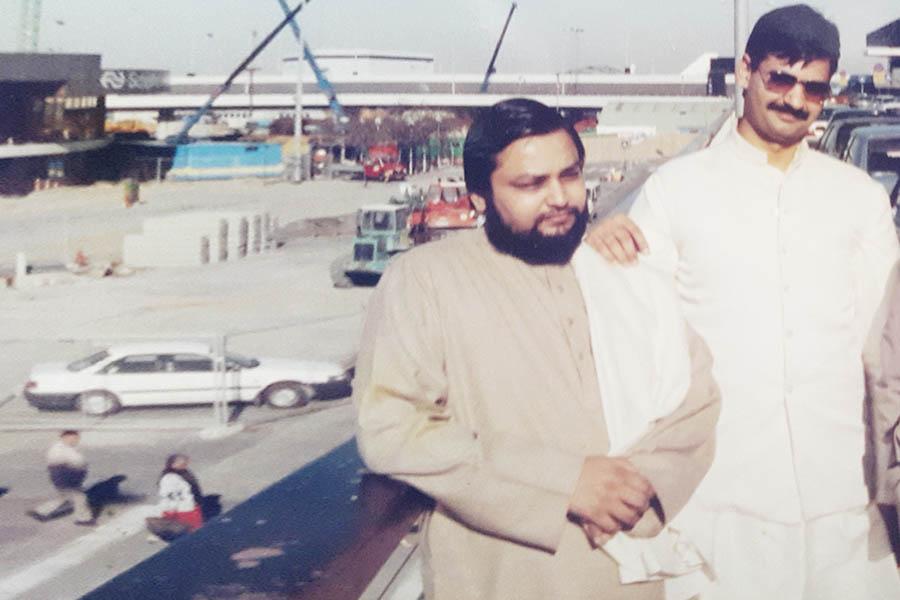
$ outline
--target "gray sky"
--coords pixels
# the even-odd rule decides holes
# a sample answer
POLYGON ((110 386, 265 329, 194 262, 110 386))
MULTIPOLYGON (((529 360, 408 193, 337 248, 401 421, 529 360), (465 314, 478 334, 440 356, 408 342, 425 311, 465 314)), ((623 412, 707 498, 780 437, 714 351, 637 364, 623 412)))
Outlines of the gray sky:
MULTIPOLYGON (((679 71, 705 50, 731 56, 733 44, 733 0, 520 0, 497 64, 498 72, 553 72, 595 65, 621 67, 633 62, 640 73, 679 71)), ((224 73, 238 64, 253 46, 254 30, 260 40, 278 23, 283 13, 275 0, 43 0, 40 50, 102 53, 104 67, 161 68, 175 72, 224 73)), ((311 48, 365 48, 433 54, 437 70, 483 73, 511 3, 507 0, 313 0, 301 13, 301 24, 311 48)), ((865 34, 900 17, 899 0, 818 0, 810 3, 838 24, 842 39, 842 69, 870 72, 875 60, 863 56, 865 34)), ((15 51, 20 0, 0 0, 0 51, 15 51)), ((265 71, 276 72, 282 58, 294 52, 293 38, 286 28, 258 61, 265 71)), ((778 0, 744 0, 749 6, 751 22, 771 8, 791 3, 778 0)))

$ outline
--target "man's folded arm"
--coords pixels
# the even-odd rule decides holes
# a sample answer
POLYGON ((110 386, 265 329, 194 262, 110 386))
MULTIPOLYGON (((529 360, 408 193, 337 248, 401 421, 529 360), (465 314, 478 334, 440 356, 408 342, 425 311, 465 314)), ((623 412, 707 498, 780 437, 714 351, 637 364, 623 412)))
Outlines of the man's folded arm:
POLYGON ((686 324, 690 361, 690 383, 680 406, 669 415, 657 421, 648 433, 637 442, 626 455, 639 472, 650 481, 656 492, 657 503, 648 510, 630 533, 637 537, 648 537, 658 534, 665 522, 669 521, 683 508, 711 465, 715 448, 715 430, 720 408, 720 391, 712 376, 712 357, 706 343, 686 324))
POLYGON ((412 256, 396 259, 371 298, 354 380, 354 398, 358 411, 357 440, 363 459, 372 470, 407 482, 435 499, 441 508, 469 526, 486 533, 552 551, 556 548, 565 525, 570 498, 575 489, 585 457, 568 453, 508 434, 493 432, 483 436, 460 422, 447 404, 447 385, 439 310, 426 268, 417 269, 412 256))

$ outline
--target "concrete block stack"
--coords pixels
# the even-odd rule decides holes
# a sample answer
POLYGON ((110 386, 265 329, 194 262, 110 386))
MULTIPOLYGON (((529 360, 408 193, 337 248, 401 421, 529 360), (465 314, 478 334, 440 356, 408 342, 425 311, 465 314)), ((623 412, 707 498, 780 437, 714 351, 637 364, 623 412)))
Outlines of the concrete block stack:
POLYGON ((141 233, 126 235, 123 248, 123 262, 130 267, 183 267, 237 260, 252 255, 266 252, 274 246, 273 241, 274 220, 265 211, 206 211, 148 218, 144 221, 141 233))

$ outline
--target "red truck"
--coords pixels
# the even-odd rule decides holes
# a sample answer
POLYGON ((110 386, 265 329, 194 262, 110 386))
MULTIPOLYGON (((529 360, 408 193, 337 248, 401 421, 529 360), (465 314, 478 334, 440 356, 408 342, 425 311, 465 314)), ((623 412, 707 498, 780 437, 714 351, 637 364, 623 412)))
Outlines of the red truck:
POLYGON ((363 164, 363 172, 365 180, 379 180, 386 181, 402 180, 406 178, 406 169, 400 160, 399 148, 396 143, 369 146, 367 158, 363 164))
POLYGON ((437 239, 455 230, 474 228, 482 224, 481 216, 474 206, 463 182, 450 179, 439 180, 429 187, 421 203, 410 216, 410 228, 416 243, 437 239))

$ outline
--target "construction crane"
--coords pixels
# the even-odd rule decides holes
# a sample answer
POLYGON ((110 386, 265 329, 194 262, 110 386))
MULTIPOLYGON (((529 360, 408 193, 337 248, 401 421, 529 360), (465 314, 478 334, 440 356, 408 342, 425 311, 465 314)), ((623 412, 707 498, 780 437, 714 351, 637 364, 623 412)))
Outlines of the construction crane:
POLYGON ((216 99, 228 90, 238 75, 246 69, 259 54, 263 51, 282 29, 292 22, 294 18, 311 0, 302 0, 297 7, 289 11, 284 18, 254 49, 233 71, 228 77, 225 82, 212 93, 203 106, 185 120, 184 124, 179 132, 170 139, 173 144, 184 144, 187 140, 189 131, 211 108, 216 99))
MULTIPOLYGON (((284 0, 279 0, 286 16, 277 27, 264 38, 250 54, 231 74, 222 85, 217 88, 204 105, 188 118, 179 132, 171 138, 172 143, 181 144, 187 140, 189 131, 211 108, 216 99, 223 93, 228 90, 236 77, 251 63, 285 26, 290 25, 294 33, 295 37, 299 36, 299 27, 296 23, 295 17, 310 0, 304 0, 294 9, 290 9, 284 0)), ((346 119, 344 111, 337 99, 334 89, 316 63, 315 59, 308 46, 304 44, 304 56, 311 66, 321 89, 327 94, 331 108, 340 127, 346 119)))
POLYGON ((22 52, 37 52, 38 50, 41 16, 41 6, 42 0, 20 0, 20 24, 18 34, 18 50, 22 52))
MULTIPOLYGON (((343 127, 346 117, 342 106, 339 102, 337 98, 336 92, 324 73, 319 67, 314 55, 304 40, 303 45, 303 52, 304 58, 309 64, 316 78, 318 86, 326 95, 335 120, 339 128, 343 127)), ((290 26, 295 39, 300 40, 300 28, 295 19, 291 19, 290 26)), ((278 0, 279 4, 286 15, 290 13, 290 9, 285 0, 278 0)))
POLYGON ((495 64, 501 46, 508 28, 510 21, 517 6, 516 2, 513 2, 507 17, 503 28, 486 71, 485 76, 480 88, 480 93, 485 93, 488 89, 490 76, 495 72, 495 64))

